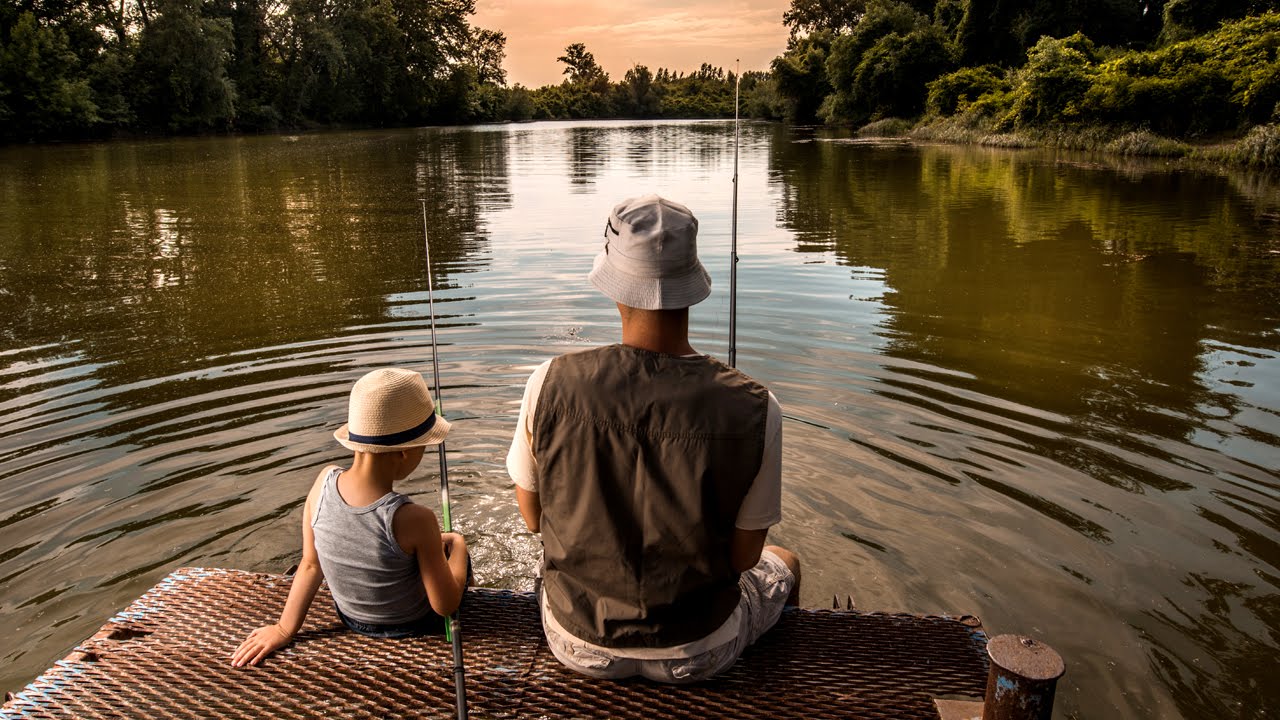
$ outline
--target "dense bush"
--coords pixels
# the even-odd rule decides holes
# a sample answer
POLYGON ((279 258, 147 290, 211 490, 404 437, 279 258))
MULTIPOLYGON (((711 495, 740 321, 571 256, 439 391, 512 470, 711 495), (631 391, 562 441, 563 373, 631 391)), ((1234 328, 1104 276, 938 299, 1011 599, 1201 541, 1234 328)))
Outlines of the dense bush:
POLYGON ((1014 74, 1012 108, 1009 117, 1015 126, 1022 127, 1079 122, 1082 118, 1082 106, 1085 95, 1091 87, 1097 74, 1095 49, 1091 41, 1080 32, 1063 39, 1043 38, 1028 50, 1028 63, 1014 74))
POLYGON ((1068 4, 1046 0, 865 0, 862 13, 834 26, 812 20, 823 4, 805 0, 805 16, 814 27, 824 27, 825 73, 814 69, 815 46, 793 34, 791 50, 773 63, 778 92, 795 108, 819 107, 818 115, 828 123, 859 125, 883 117, 928 117, 931 123, 946 123, 945 135, 987 138, 1018 132, 1059 147, 1112 147, 1119 153, 1178 155, 1186 148, 1157 138, 1205 138, 1244 132, 1254 125, 1280 123, 1280 5, 1280 0, 1173 0, 1136 3, 1129 0, 1074 0, 1068 4), (829 87, 820 98, 822 80, 829 87))
POLYGON ((941 76, 927 84, 927 110, 932 115, 952 115, 967 108, 975 101, 985 95, 1007 91, 1010 87, 1001 69, 993 64, 977 67, 968 67, 941 76))
POLYGON ((1161 133, 1183 136, 1235 130, 1245 126, 1271 120, 1280 92, 1280 14, 1273 13, 1228 23, 1215 32, 1149 52, 1127 54, 1101 64, 1086 100, 1087 111, 1094 122, 1149 128, 1161 133))

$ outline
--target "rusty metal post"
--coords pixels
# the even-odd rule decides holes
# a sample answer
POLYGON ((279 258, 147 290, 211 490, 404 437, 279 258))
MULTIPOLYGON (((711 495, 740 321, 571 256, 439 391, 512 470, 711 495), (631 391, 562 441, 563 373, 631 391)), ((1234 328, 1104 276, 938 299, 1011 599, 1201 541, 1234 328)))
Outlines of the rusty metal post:
POLYGON ((1000 635, 989 640, 987 647, 990 667, 981 720, 1050 720, 1057 681, 1064 674, 1065 666, 1060 656, 1048 645, 1028 637, 1015 635, 1000 635))

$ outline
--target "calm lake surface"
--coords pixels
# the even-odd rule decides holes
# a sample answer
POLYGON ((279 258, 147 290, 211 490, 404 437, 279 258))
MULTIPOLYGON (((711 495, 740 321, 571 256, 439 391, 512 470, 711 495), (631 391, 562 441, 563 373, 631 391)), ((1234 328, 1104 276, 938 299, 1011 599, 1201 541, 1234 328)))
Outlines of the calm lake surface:
MULTIPOLYGON (((851 593, 862 610, 977 613, 990 631, 1027 633, 1051 643, 1067 660, 1057 717, 1272 718, 1280 709, 1280 192, 1274 180, 1041 152, 863 143, 754 123, 742 127, 737 364, 777 393, 785 410, 785 520, 771 537, 805 559, 804 604, 822 606, 851 593)), ((343 421, 349 385, 368 369, 394 364, 430 372, 430 349, 420 198, 428 200, 444 405, 456 426, 449 444, 455 522, 472 544, 480 585, 530 588, 538 546, 520 522, 503 464, 527 373, 552 354, 619 340, 617 312, 585 282, 610 207, 626 197, 655 191, 688 204, 701 219, 700 247, 716 288, 691 316, 695 348, 727 355, 729 238, 733 158, 731 123, 563 123, 0 149, 0 628, 0 689, 17 690, 172 569, 190 564, 282 572, 299 557, 299 508, 319 466, 346 458, 329 434, 343 421)), ((405 487, 427 505, 436 505, 436 462, 429 456, 405 487)))

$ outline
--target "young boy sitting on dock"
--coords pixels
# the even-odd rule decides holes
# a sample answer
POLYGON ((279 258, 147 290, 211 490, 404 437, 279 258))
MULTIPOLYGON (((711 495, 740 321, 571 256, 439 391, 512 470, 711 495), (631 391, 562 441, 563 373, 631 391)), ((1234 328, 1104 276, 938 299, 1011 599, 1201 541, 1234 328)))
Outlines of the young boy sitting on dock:
POLYGON ((468 581, 469 563, 465 541, 459 533, 442 533, 434 512, 392 489, 394 483, 407 477, 419 464, 427 446, 441 444, 451 425, 437 414, 424 378, 418 373, 401 369, 378 369, 357 380, 350 394, 348 422, 333 434, 338 442, 355 453, 349 469, 329 465, 321 471, 305 502, 302 525, 303 555, 278 623, 255 629, 232 654, 232 666, 256 665, 273 652, 287 645, 299 630, 322 580, 327 579, 340 620, 351 630, 374 637, 401 637, 443 632, 444 618, 458 607, 468 581))

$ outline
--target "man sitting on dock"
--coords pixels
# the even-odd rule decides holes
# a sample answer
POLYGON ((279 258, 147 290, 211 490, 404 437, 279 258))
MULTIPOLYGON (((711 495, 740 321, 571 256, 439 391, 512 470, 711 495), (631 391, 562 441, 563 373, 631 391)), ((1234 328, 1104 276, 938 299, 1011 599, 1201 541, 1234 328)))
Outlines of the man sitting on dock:
POLYGON ((688 340, 688 308, 710 295, 710 278, 696 256, 697 220, 685 206, 651 195, 624 201, 615 207, 604 230, 605 244, 589 276, 590 283, 616 303, 622 321, 622 343, 561 356, 540 365, 528 380, 507 466, 515 485, 520 512, 529 529, 542 535, 544 550, 541 606, 544 629, 551 652, 567 667, 596 678, 616 679, 640 675, 660 682, 683 683, 706 679, 724 671, 779 618, 784 604, 796 604, 799 596, 799 559, 785 548, 764 545, 768 529, 781 521, 781 410, 773 394, 746 375, 694 350, 688 340))

